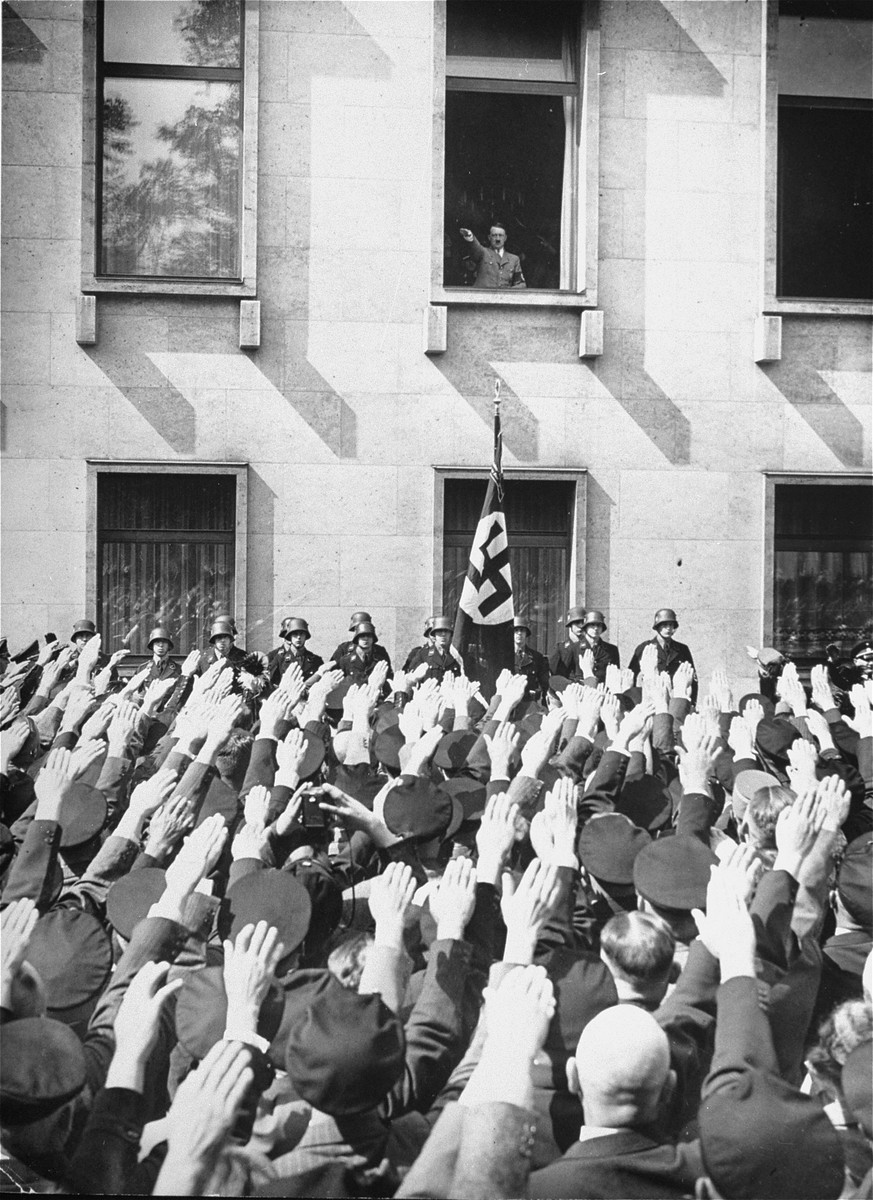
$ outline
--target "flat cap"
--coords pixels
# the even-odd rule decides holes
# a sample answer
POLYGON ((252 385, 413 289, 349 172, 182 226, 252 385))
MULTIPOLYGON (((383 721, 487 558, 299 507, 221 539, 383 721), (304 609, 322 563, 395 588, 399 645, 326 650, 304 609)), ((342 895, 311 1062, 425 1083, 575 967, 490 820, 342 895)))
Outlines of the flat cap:
POLYGON ((47 912, 37 920, 28 948, 27 959, 38 972, 45 986, 47 1006, 52 1012, 64 1013, 88 1002, 101 992, 109 978, 112 965, 111 943, 105 929, 94 916, 77 907, 60 907, 47 912))
MULTIPOLYGON (((177 1036, 182 1046, 197 1060, 203 1059, 215 1043, 222 1039, 226 1026, 228 1005, 222 966, 209 966, 185 974, 184 983, 177 996, 175 1018, 177 1036)), ((256 1033, 272 1043, 280 1027, 284 1010, 284 994, 278 985, 272 983, 259 1009, 256 1033)))
POLYGON ((82 1046, 76 1034, 64 1023, 48 1018, 25 1018, 4 1023, 0 1028, 0 1091, 4 1125, 24 1126, 48 1117, 81 1092, 86 1082, 86 1066, 82 1046))
POLYGON ((427 841, 446 834, 453 818, 453 806, 451 797, 430 781, 422 777, 403 776, 401 783, 390 791, 386 797, 383 812, 383 818, 390 831, 402 838, 418 841, 427 841))
POLYGON ((405 1043, 403 1027, 398 1017, 386 1006, 378 995, 361 995, 346 988, 328 972, 321 982, 305 1010, 290 1027, 286 1047, 286 1070, 298 1094, 320 1111, 337 1117, 365 1112, 377 1106, 401 1076, 405 1059, 405 1043))
POLYGON ((707 846, 695 837, 682 835, 660 838, 641 850, 634 863, 633 883, 640 896, 659 907, 689 911, 694 908, 705 909, 707 887, 710 877, 710 868, 719 861, 707 846))
POLYGON ((742 820, 749 803, 756 791, 763 787, 780 786, 780 781, 772 774, 754 769, 750 769, 738 773, 734 782, 734 787, 732 795, 732 807, 734 816, 738 820, 742 820))
POLYGON ((71 849, 85 844, 98 834, 105 824, 107 813, 107 804, 102 792, 78 779, 72 786, 69 794, 64 801, 60 845, 61 849, 71 849))
POLYGON ((463 820, 478 820, 482 815, 485 809, 487 801, 485 784, 476 779, 462 775, 457 775, 445 781, 440 785, 441 789, 461 805, 463 812, 463 820))
POLYGON ((124 939, 129 940, 137 924, 146 918, 152 905, 161 899, 164 893, 166 876, 163 869, 155 867, 133 870, 116 881, 109 889, 106 902, 107 915, 111 925, 124 939))
POLYGON ((589 819, 580 831, 577 847, 579 858, 586 870, 597 879, 609 883, 628 885, 634 882, 634 863, 638 855, 651 841, 650 835, 624 815, 616 813, 607 813, 589 819))
POLYGON ((471 751, 479 739, 478 733, 472 730, 457 730, 447 734, 441 740, 437 747, 433 757, 434 764, 447 772, 455 771, 464 766, 471 751))
POLYGON ((228 889, 220 910, 218 926, 221 937, 234 939, 244 926, 263 920, 277 928, 279 940, 283 943, 286 958, 301 944, 309 928, 312 907, 307 889, 296 879, 286 872, 267 867, 244 876, 228 889))

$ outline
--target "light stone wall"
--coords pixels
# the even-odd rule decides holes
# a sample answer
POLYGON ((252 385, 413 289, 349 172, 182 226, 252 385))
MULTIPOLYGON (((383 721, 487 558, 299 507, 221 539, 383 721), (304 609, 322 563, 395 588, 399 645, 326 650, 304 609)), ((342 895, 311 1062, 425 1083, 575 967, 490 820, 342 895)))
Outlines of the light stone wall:
POLYGON ((578 359, 578 311, 542 308, 452 308, 445 355, 422 354, 422 320, 430 296, 433 100, 432 8, 429 2, 261 1, 258 294, 261 305, 262 348, 238 350, 238 304, 230 299, 99 296, 97 346, 82 349, 74 342, 80 249, 82 41, 79 4, 11 1, 31 35, 30 52, 4 61, 3 190, 3 630, 13 644, 84 615, 87 458, 248 462, 249 470, 247 641, 260 649, 275 644, 276 617, 294 611, 310 618, 317 651, 331 651, 354 608, 368 607, 391 654, 406 654, 434 600, 434 465, 482 468, 490 458, 490 400, 494 374, 503 380, 506 465, 588 469, 587 602, 607 610, 611 637, 627 655, 647 635, 655 607, 674 605, 703 673, 720 664, 748 677, 744 646, 761 638, 765 527, 763 471, 854 472, 870 468, 870 319, 838 316, 784 317, 782 362, 758 366, 751 356, 761 277, 761 83, 764 6, 756 0, 602 0, 600 307, 605 315, 604 355, 584 362, 578 359))

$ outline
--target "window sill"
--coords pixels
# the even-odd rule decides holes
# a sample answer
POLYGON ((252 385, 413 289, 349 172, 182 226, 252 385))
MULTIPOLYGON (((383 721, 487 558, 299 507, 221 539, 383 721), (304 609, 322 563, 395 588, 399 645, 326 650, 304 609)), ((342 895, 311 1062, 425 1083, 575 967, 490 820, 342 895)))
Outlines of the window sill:
POLYGON ((873 316, 873 302, 812 299, 782 299, 770 296, 765 299, 762 312, 766 315, 800 314, 798 315, 873 316))
POLYGON ((142 295, 201 296, 237 298, 255 297, 257 293, 256 284, 244 281, 236 282, 230 280, 212 281, 164 281, 149 279, 107 279, 83 274, 81 282, 81 292, 89 294, 110 294, 114 293, 142 295))
POLYGON ((524 289, 500 289, 452 288, 434 287, 430 304, 449 305, 549 307, 556 308, 580 309, 597 307, 597 297, 589 291, 576 293, 554 290, 524 289))

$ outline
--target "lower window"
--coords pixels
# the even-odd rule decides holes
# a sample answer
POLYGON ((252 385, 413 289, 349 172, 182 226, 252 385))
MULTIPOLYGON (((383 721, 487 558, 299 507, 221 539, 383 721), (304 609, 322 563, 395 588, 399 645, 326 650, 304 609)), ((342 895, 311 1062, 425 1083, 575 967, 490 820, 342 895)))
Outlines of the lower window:
POLYGON ((148 655, 148 632, 157 624, 168 626, 175 642, 174 655, 184 655, 203 643, 204 631, 216 614, 234 611, 236 502, 236 475, 119 473, 99 473, 97 480, 97 617, 104 648, 109 652, 126 647, 135 655, 148 655))
POLYGON ((870 603, 873 590, 873 487, 862 484, 834 485, 819 483, 780 483, 775 484, 773 608, 774 645, 805 667, 824 658, 826 645, 834 642, 846 653, 861 636, 873 634, 873 614, 870 603))
MULTIPOLYGON (((546 653, 563 637, 563 619, 568 603, 571 567, 575 486, 574 482, 504 479, 504 509, 508 533, 515 614, 527 618, 531 628, 530 644, 546 653)), ((444 482, 443 591, 443 611, 450 616, 454 616, 467 570, 472 540, 485 498, 487 479, 447 478, 444 482)))

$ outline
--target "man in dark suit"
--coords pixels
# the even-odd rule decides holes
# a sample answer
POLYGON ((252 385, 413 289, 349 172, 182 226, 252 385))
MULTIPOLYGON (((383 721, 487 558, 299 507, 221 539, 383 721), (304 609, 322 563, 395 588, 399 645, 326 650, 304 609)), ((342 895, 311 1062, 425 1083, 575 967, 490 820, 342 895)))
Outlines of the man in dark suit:
MULTIPOLYGON (((655 637, 638 645, 628 666, 635 676, 639 673, 642 654, 647 645, 654 645, 657 649, 657 673, 667 671, 672 678, 681 662, 687 662, 693 667, 693 657, 688 646, 676 640, 674 636, 679 624, 675 611, 668 608, 663 608, 656 611, 652 627, 655 632, 655 637)), ((696 679, 692 691, 692 704, 696 698, 696 679)))
POLYGON ((548 658, 535 649, 527 645, 531 630, 525 619, 521 617, 514 617, 513 627, 515 654, 514 673, 525 676, 528 681, 524 699, 535 699, 544 704, 549 685, 550 673, 548 658))
POLYGON ((283 618, 278 634, 284 644, 268 653, 268 669, 270 684, 274 687, 278 686, 284 672, 295 663, 299 665, 305 682, 319 673, 324 661, 321 657, 308 650, 305 644, 311 636, 307 621, 301 618, 283 618))
POLYGON ((451 652, 450 648, 453 629, 453 624, 447 616, 437 615, 430 619, 431 644, 418 647, 410 653, 405 670, 419 680, 434 679, 441 683, 447 672, 456 676, 461 674, 461 665, 451 652))
POLYGON ((617 647, 603 640, 602 635, 607 626, 601 610, 588 610, 581 606, 575 606, 567 613, 566 626, 569 633, 568 640, 556 647, 549 660, 552 675, 558 675, 579 683, 590 674, 582 665, 584 653, 590 651, 594 660, 594 675, 600 683, 604 681, 607 667, 611 664, 619 665, 619 653, 617 647))

